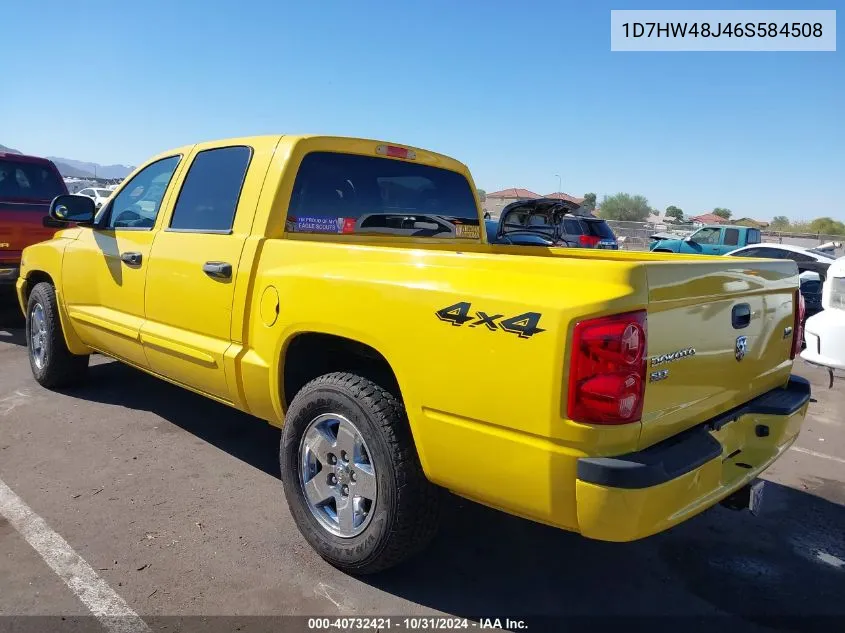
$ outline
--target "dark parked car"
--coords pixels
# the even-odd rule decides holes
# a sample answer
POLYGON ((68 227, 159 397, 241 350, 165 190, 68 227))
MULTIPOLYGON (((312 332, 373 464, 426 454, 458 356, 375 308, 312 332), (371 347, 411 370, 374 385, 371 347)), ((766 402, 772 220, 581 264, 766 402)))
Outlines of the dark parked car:
POLYGON ((618 249, 617 239, 607 222, 594 216, 587 210, 567 201, 543 198, 512 203, 504 208, 498 222, 487 221, 488 239, 489 243, 586 248, 618 249))

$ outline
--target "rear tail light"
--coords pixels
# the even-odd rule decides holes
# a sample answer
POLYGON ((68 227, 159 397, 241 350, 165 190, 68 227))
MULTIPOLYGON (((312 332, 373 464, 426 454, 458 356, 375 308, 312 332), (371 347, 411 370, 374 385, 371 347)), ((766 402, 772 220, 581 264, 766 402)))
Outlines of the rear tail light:
POLYGON ((567 415, 571 420, 592 424, 625 424, 639 421, 642 413, 645 385, 647 338, 647 319, 645 310, 627 313, 578 322, 574 327, 571 356, 567 415))
POLYGON ((584 247, 593 248, 597 246, 601 239, 597 236, 585 235, 579 235, 579 244, 584 247))
POLYGON ((803 341, 803 325, 806 312, 805 300, 800 290, 796 292, 795 302, 796 306, 794 314, 793 338, 790 359, 794 359, 802 349, 803 341))

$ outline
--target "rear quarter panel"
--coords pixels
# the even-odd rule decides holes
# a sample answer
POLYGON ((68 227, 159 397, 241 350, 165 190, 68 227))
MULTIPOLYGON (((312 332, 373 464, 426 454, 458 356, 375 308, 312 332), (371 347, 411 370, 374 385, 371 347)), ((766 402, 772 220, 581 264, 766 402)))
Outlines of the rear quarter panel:
POLYGON ((614 454, 631 450, 639 435, 639 424, 599 429, 565 420, 566 342, 576 318, 643 308, 648 298, 641 267, 595 260, 532 257, 533 248, 500 247, 521 253, 511 257, 487 253, 434 251, 423 248, 327 243, 292 238, 266 241, 262 246, 247 315, 247 343, 241 369, 243 396, 250 410, 280 425, 284 415, 281 359, 288 344, 298 333, 321 332, 345 337, 371 345, 389 361, 397 377, 422 465, 429 479, 460 494, 531 517, 548 516, 553 512, 575 525, 575 459, 552 459, 552 455, 614 454), (538 332, 527 337, 477 324, 479 311, 504 319, 533 312, 539 314, 538 332), (270 326, 261 315, 261 299, 270 287, 279 295, 279 318, 270 326), (437 311, 466 301, 471 319, 459 326, 437 317, 437 311), (547 476, 552 469, 556 482, 552 486, 547 476))

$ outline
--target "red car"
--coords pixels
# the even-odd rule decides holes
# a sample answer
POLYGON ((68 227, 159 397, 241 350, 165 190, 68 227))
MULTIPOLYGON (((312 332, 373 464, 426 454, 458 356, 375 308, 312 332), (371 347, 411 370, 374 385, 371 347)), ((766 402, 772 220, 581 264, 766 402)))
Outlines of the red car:
POLYGON ((18 277, 22 250, 27 246, 51 238, 59 227, 52 225, 48 215, 50 203, 55 196, 69 193, 56 165, 44 158, 0 152, 0 286, 13 285, 18 277))

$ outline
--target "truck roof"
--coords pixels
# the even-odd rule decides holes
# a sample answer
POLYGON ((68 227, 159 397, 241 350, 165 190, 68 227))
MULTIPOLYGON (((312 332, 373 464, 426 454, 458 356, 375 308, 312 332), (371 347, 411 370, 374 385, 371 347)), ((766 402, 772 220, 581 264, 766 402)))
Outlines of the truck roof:
POLYGON ((745 230, 750 229, 761 230, 756 227, 750 227, 742 225, 722 224, 706 224, 699 228, 723 228, 740 229, 745 230))
POLYGON ((21 154, 12 152, 0 152, 0 159, 9 159, 23 162, 47 164, 53 164, 53 162, 46 158, 37 156, 21 154))
MULTIPOLYGON (((456 171, 469 171, 465 164, 449 156, 403 143, 379 139, 312 134, 277 134, 273 135, 259 135, 243 137, 233 137, 203 141, 196 143, 205 147, 216 147, 254 142, 268 142, 274 139, 294 145, 300 142, 319 141, 332 143, 336 142, 352 151, 356 148, 362 153, 369 153, 371 144, 392 146, 404 148, 416 152, 419 162, 456 171)), ((176 152, 182 152, 194 146, 193 144, 177 148, 172 148, 153 157, 148 162, 176 152)))

